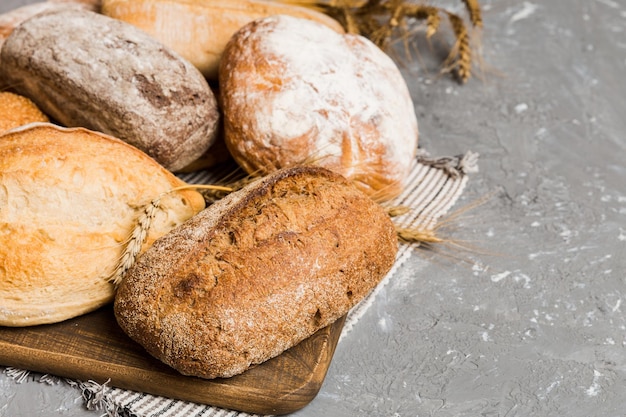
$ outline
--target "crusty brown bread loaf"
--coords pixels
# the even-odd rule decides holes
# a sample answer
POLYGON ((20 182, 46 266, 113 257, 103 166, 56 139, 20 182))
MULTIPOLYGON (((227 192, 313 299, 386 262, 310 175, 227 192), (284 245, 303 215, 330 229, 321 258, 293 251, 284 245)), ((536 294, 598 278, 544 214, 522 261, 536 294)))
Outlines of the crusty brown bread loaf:
POLYGON ((407 85, 395 63, 381 50, 366 38, 350 34, 340 34, 318 23, 288 16, 272 16, 246 25, 232 37, 222 56, 219 76, 226 142, 235 160, 249 172, 266 172, 307 162, 331 169, 354 181, 362 190, 378 199, 388 199, 401 192, 415 158, 418 139, 418 127, 412 100, 407 85))
POLYGON ((171 171, 177 171, 199 158, 213 143, 217 135, 219 116, 216 99, 206 80, 196 68, 173 51, 134 26, 91 11, 71 8, 40 13, 25 21, 11 32, 0 51, 0 77, 6 80, 15 91, 31 99, 49 116, 62 125, 82 127, 106 133, 123 140, 145 152, 171 171))
MULTIPOLYGON (((65 129, 48 123, 27 125, 0 136, 0 326, 23 326, 56 322, 88 312, 112 301, 115 287, 109 281, 125 248, 125 244, 145 206, 163 193, 185 184, 142 152, 124 142, 105 135, 79 128, 65 129)), ((143 251, 156 239, 204 208, 204 199, 197 191, 187 190, 163 195, 153 218, 143 251)))
POLYGON ((49 122, 48 118, 30 99, 10 92, 0 92, 0 134, 7 130, 34 122, 49 122))
POLYGON ((158 240, 140 258, 121 283, 115 298, 114 309, 118 323, 129 336, 144 346, 148 352, 183 374, 209 378, 233 376, 286 350, 342 316, 377 285, 393 264, 397 248, 395 228, 383 209, 341 176, 319 167, 296 167, 278 171, 217 202, 158 240))

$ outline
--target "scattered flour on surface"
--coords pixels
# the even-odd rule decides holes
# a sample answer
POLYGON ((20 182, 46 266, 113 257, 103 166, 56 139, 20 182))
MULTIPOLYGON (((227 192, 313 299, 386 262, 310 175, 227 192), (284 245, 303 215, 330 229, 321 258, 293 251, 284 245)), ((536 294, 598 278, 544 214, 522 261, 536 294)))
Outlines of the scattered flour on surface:
POLYGON ((528 2, 524 1, 522 9, 515 13, 510 19, 510 24, 524 19, 530 18, 529 17, 534 14, 538 7, 538 5, 533 3, 528 2))
POLYGON ((501 273, 492 275, 491 277, 491 281, 494 282, 498 282, 504 279, 510 275, 511 275, 512 272, 507 270, 501 273))
POLYGON ((595 0, 599 3, 603 4, 607 6, 615 9, 619 9, 620 5, 616 2, 611 0, 595 0))
POLYGON ((594 370, 594 374, 591 386, 586 390, 586 394, 591 397, 593 397, 597 396, 600 392, 601 388, 599 383, 599 379, 603 376, 603 374, 596 370, 594 370))
POLYGON ((518 114, 520 114, 528 110, 529 106, 525 103, 521 103, 515 106, 515 112, 518 114))

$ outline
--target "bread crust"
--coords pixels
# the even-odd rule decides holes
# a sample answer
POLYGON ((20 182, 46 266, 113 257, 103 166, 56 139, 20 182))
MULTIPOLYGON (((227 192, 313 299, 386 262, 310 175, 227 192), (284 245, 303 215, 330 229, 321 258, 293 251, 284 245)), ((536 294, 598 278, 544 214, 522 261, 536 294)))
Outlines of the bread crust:
POLYGON ((78 126, 106 133, 123 140, 142 150, 171 171, 177 171, 197 159, 211 146, 217 135, 219 116, 216 99, 207 82, 196 68, 173 51, 134 26, 91 11, 71 8, 37 14, 14 29, 5 42, 0 53, 1 64, 0 75, 19 93, 33 100, 47 115, 64 126, 78 126))
MULTIPOLYGON (((81 128, 67 129, 46 123, 28 125, 9 131, 0 137, 0 326, 26 326, 57 322, 86 313, 111 302, 114 294, 114 285, 109 282, 143 207, 163 193, 186 184, 139 150, 118 139, 81 128)), ((204 198, 197 192, 189 189, 163 195, 142 250, 146 249, 156 239, 204 208, 204 198)))
POLYGON ((30 4, 11 10, 0 15, 0 48, 4 41, 17 26, 24 21, 40 13, 53 10, 57 10, 71 8, 81 8, 96 11, 97 7, 93 2, 87 1, 82 2, 78 0, 74 1, 68 0, 61 0, 51 1, 49 0, 30 4))
POLYGON ((364 37, 337 33, 317 23, 288 16, 273 16, 247 24, 232 37, 223 54, 220 66, 220 84, 226 143, 234 158, 249 172, 267 172, 304 163, 314 163, 337 172, 356 183, 363 191, 382 200, 390 199, 401 192, 414 160, 418 141, 418 128, 412 100, 407 86, 398 68, 386 54, 364 37))
POLYGON ((31 123, 38 122, 49 122, 48 118, 32 101, 25 97, 9 92, 0 92, 0 135, 10 129, 31 123))
POLYGON ((197 67, 209 79, 217 80, 219 63, 221 54, 229 39, 239 28, 256 19, 276 14, 285 14, 318 21, 338 32, 344 32, 342 26, 335 20, 325 14, 306 7, 279 1, 251 0, 213 0, 209 2, 205 0, 104 0, 102 13, 137 26, 177 52, 197 67))
POLYGON ((114 308, 118 323, 129 336, 144 346, 149 353, 184 374, 207 378, 230 377, 281 353, 342 316, 376 286, 393 264, 397 247, 397 239, 393 224, 383 209, 342 177, 323 168, 297 167, 278 171, 219 201, 154 243, 129 272, 117 291, 114 308))
MULTIPOLYGON (((71 8, 86 8, 91 7, 91 11, 96 7, 84 4, 78 0, 74 1, 69 0, 65 1, 61 0, 55 1, 44 1, 30 4, 11 10, 0 15, 0 50, 6 39, 19 24, 37 14, 47 11, 71 8)), ((0 76, 0 89, 4 90, 11 87, 10 83, 4 77, 0 76)), ((0 67, 2 67, 1 58, 0 60, 0 67)))

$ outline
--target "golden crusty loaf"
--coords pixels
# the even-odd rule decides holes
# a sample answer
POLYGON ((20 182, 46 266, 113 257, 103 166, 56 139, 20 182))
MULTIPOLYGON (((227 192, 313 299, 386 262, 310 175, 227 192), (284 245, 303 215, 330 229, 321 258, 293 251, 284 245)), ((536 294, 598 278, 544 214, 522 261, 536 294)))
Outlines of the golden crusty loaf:
POLYGON ((279 354, 342 316, 376 286, 393 264, 397 247, 395 228, 383 209, 341 176, 319 167, 296 167, 278 171, 227 196, 155 242, 129 271, 116 293, 114 308, 117 320, 124 331, 154 356, 183 374, 209 378, 232 376, 279 354))
POLYGON ((48 118, 30 99, 10 92, 0 92, 0 134, 7 130, 30 123, 37 122, 49 122, 48 118))
POLYGON ((343 32, 343 27, 335 20, 323 13, 304 7, 279 1, 251 0, 103 0, 102 14, 133 24, 179 53, 197 67, 207 78, 217 79, 220 57, 229 39, 239 28, 256 19, 277 14, 285 14, 317 21, 339 32, 343 32))
MULTIPOLYGON (((49 124, 31 124, 0 135, 0 326, 24 326, 61 321, 95 309, 113 300, 114 286, 107 280, 114 271, 137 219, 146 205, 161 194, 185 184, 139 150, 117 139, 80 128, 66 129, 49 124)), ((144 246, 144 250, 156 239, 204 208, 204 200, 200 194, 190 189, 163 195, 144 246)))
POLYGON ((87 10, 68 8, 40 13, 22 23, 11 32, 0 51, 0 78, 5 78, 15 91, 31 99, 49 116, 62 125, 82 127, 106 133, 123 140, 145 152, 171 171, 176 171, 186 166, 201 156, 215 140, 220 122, 216 99, 206 80, 195 67, 176 53, 133 25, 87 10))
POLYGON ((402 190, 415 156, 418 139, 417 121, 409 90, 397 66, 386 54, 364 37, 337 33, 318 23, 288 16, 272 16, 248 24, 234 35, 223 54, 220 69, 220 83, 226 142, 235 159, 249 172, 268 172, 308 161, 336 171, 356 183, 365 192, 380 199, 390 199, 402 190))

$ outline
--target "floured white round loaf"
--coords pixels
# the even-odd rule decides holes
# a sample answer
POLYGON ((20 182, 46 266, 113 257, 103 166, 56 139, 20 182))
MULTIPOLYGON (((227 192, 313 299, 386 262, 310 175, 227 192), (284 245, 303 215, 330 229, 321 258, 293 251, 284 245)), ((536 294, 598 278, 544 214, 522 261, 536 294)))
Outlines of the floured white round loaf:
POLYGON ((0 326, 23 326, 58 322, 93 310, 113 300, 115 287, 110 281, 138 219, 153 200, 161 196, 158 209, 151 212, 154 216, 141 251, 147 249, 154 241, 204 208, 204 198, 197 192, 190 189, 166 193, 172 189, 187 185, 138 149, 112 137, 80 128, 67 129, 43 122, 14 129, 0 136, 0 326))
POLYGON ((356 183, 365 193, 382 200, 395 196, 401 191, 414 159, 418 141, 418 126, 412 101, 407 85, 395 63, 379 48, 362 36, 338 33, 318 23, 293 17, 277 15, 252 22, 240 29, 231 39, 222 57, 219 76, 223 107, 226 142, 235 160, 247 171, 265 173, 297 164, 314 163, 337 172, 356 183))

